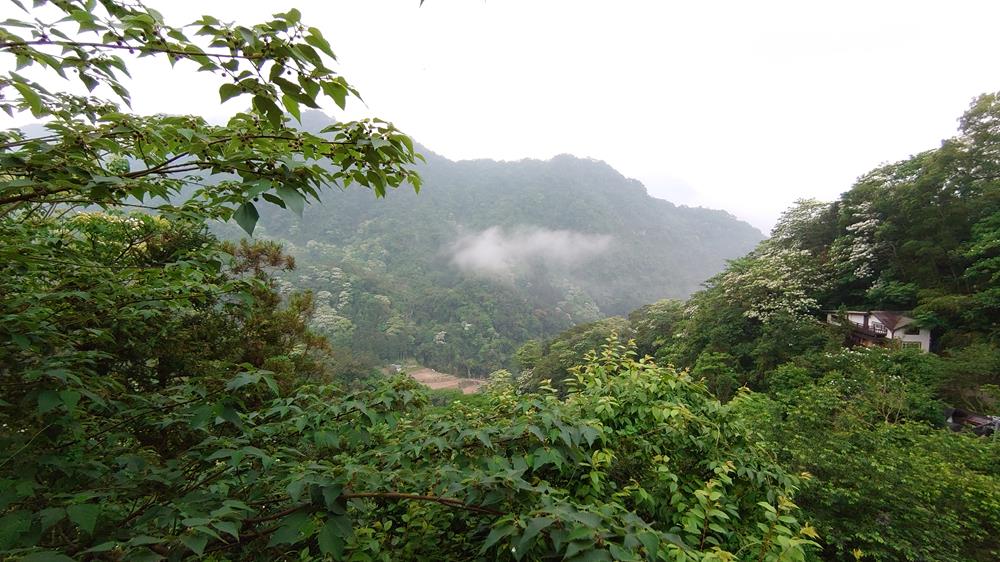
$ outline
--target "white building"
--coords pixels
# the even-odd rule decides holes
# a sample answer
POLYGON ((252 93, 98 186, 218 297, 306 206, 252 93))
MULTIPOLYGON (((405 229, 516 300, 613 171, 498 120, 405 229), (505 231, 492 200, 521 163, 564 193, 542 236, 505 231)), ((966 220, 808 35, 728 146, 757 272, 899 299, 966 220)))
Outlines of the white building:
MULTIPOLYGON (((852 341, 861 345, 882 345, 891 340, 898 340, 903 347, 917 347, 926 352, 930 352, 931 334, 929 329, 917 327, 915 319, 899 311, 866 311, 850 310, 843 312, 852 326, 852 341)), ((837 324, 841 311, 827 311, 827 321, 832 324, 837 324)))

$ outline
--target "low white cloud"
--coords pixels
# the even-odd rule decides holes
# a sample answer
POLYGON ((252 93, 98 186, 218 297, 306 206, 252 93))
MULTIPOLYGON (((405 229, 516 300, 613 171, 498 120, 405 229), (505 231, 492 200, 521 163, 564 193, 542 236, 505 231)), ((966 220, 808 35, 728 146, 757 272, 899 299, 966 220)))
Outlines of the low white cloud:
POLYGON ((478 232, 462 235, 448 248, 452 264, 464 271, 489 276, 507 276, 536 264, 552 267, 567 268, 583 264, 608 250, 612 241, 612 236, 585 233, 568 230, 556 230, 525 226, 510 229, 494 226, 478 232))

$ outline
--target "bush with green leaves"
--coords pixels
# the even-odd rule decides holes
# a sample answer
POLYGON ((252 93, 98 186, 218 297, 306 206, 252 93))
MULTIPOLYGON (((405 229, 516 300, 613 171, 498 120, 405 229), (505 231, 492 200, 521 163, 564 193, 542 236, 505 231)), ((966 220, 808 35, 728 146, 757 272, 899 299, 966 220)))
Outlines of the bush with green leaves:
POLYGON ((1000 441, 941 430, 942 410, 926 381, 931 380, 940 360, 920 353, 866 349, 821 355, 782 367, 772 381, 786 383, 771 389, 772 398, 756 395, 744 405, 744 413, 768 438, 786 470, 808 473, 798 497, 804 516, 813 521, 822 537, 822 559, 843 560, 856 556, 864 560, 938 560, 942 561, 995 560, 1000 553, 1000 475, 996 462, 1000 441))
POLYGON ((613 317, 575 326, 550 340, 526 343, 519 351, 518 359, 523 362, 523 387, 536 390, 541 384, 564 391, 572 368, 583 364, 587 355, 600 347, 610 335, 621 341, 627 341, 632 332, 626 319, 618 317, 613 317))
POLYGON ((439 437, 394 438, 392 442, 411 443, 414 453, 405 460, 394 460, 379 471, 383 478, 396 479, 426 469, 425 481, 442 494, 465 494, 464 501, 488 512, 461 516, 467 527, 456 527, 453 513, 439 506, 433 508, 450 523, 424 530, 426 543, 413 555, 431 555, 462 532, 466 534, 466 548, 475 547, 482 554, 501 559, 644 560, 802 559, 814 536, 811 526, 799 526, 791 498, 795 480, 781 471, 740 420, 688 376, 634 357, 634 351, 610 339, 599 356, 591 354, 575 372, 565 400, 552 393, 518 395, 509 377, 490 384, 485 405, 457 408, 421 422, 438 428, 439 437), (434 454, 418 453, 426 447, 434 454))
MULTIPOLYGON (((801 560, 815 532, 795 520, 794 481, 782 472, 741 421, 685 375, 633 358, 634 352, 610 342, 600 357, 592 356, 576 372, 569 396, 516 394, 512 384, 494 383, 486 396, 445 409, 430 407, 426 392, 408 377, 391 378, 353 394, 331 384, 311 383, 301 367, 295 384, 281 384, 276 374, 228 356, 248 317, 265 326, 272 317, 247 307, 240 295, 258 296, 268 285, 257 274, 241 279, 236 273, 282 262, 267 245, 237 253, 243 260, 220 270, 217 262, 190 251, 172 254, 164 269, 195 263, 217 277, 218 294, 203 301, 149 299, 120 303, 146 286, 133 270, 97 269, 103 283, 80 265, 93 244, 83 236, 59 250, 68 271, 81 270, 110 294, 56 311, 50 341, 39 327, 3 374, 19 383, 3 405, 3 427, 18 429, 4 437, 3 485, 2 550, 28 560, 108 557, 140 560, 208 555, 264 560, 290 556, 390 560, 431 556, 460 560, 477 553, 491 558, 536 559, 559 555, 570 559, 801 560), (130 350, 150 336, 149 330, 161 330, 162 349, 130 350), (62 339, 74 322, 87 328, 71 340, 62 339), (170 348, 179 335, 190 345, 170 348), (88 347, 90 355, 63 346, 88 347), (57 351, 40 356, 41 345, 57 351), (205 331, 204 319, 218 323, 205 331)), ((270 349, 281 357, 301 355, 302 338, 244 341, 235 349, 270 349)), ((205 291, 207 278, 187 272, 171 290, 205 291)), ((118 224, 127 219, 88 215, 82 224, 118 224)), ((166 220, 142 217, 161 228, 170 231, 166 220)), ((198 251, 213 248, 196 235, 198 251)))

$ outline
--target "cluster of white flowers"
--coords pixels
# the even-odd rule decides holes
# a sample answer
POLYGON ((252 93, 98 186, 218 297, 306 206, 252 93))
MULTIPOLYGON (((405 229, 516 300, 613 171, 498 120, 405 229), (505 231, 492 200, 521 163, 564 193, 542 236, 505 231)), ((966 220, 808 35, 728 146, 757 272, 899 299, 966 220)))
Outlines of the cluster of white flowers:
POLYGON ((337 267, 325 268, 311 266, 306 269, 310 274, 303 274, 299 276, 300 283, 309 284, 315 281, 317 285, 325 286, 329 288, 316 292, 317 301, 330 306, 333 310, 338 312, 346 309, 350 306, 353 296, 352 285, 343 270, 337 267), (336 300, 333 299, 336 292, 336 300))
POLYGON ((753 259, 730 268, 721 278, 720 285, 725 295, 735 301, 743 302, 746 309, 745 316, 766 322, 778 314, 805 316, 819 307, 818 301, 808 295, 822 288, 825 284, 809 251, 780 248, 770 245, 753 259))
POLYGON ((325 257, 330 258, 338 256, 338 249, 336 245, 315 241, 317 240, 308 240, 305 245, 306 249, 318 257, 325 257))
POLYGON ((143 229, 145 224, 144 219, 162 226, 167 224, 168 220, 155 216, 149 216, 142 218, 132 215, 111 214, 102 212, 79 212, 72 217, 72 221, 85 224, 95 222, 102 222, 108 224, 113 224, 122 226, 131 231, 139 231, 143 229))
POLYGON ((852 210, 859 220, 846 227, 849 234, 849 245, 845 261, 853 268, 853 274, 860 279, 868 278, 875 274, 874 264, 876 256, 877 245, 875 237, 880 222, 872 210, 870 203, 864 202, 852 210))
POLYGON ((315 329, 325 333, 335 338, 349 338, 353 333, 355 329, 355 325, 349 319, 339 315, 336 310, 327 304, 324 303, 317 306, 311 321, 311 326, 315 329))
POLYGON ((807 226, 815 222, 830 209, 831 204, 813 199, 799 199, 787 210, 780 217, 771 232, 771 240, 786 246, 798 246, 798 235, 805 230, 807 226))

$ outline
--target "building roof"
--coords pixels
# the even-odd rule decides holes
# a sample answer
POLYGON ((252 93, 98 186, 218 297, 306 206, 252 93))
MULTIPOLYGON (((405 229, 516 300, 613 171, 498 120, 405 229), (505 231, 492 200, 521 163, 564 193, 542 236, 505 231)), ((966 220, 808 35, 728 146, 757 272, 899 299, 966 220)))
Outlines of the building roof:
POLYGON ((894 315, 903 318, 910 318, 911 311, 889 310, 873 310, 861 308, 846 309, 842 310, 838 309, 827 309, 822 312, 833 313, 843 312, 849 314, 871 314, 877 317, 880 315, 894 315))
POLYGON ((872 315, 876 317, 884 326, 890 330, 894 331, 896 328, 909 323, 914 320, 901 312, 889 311, 871 311, 872 315))

